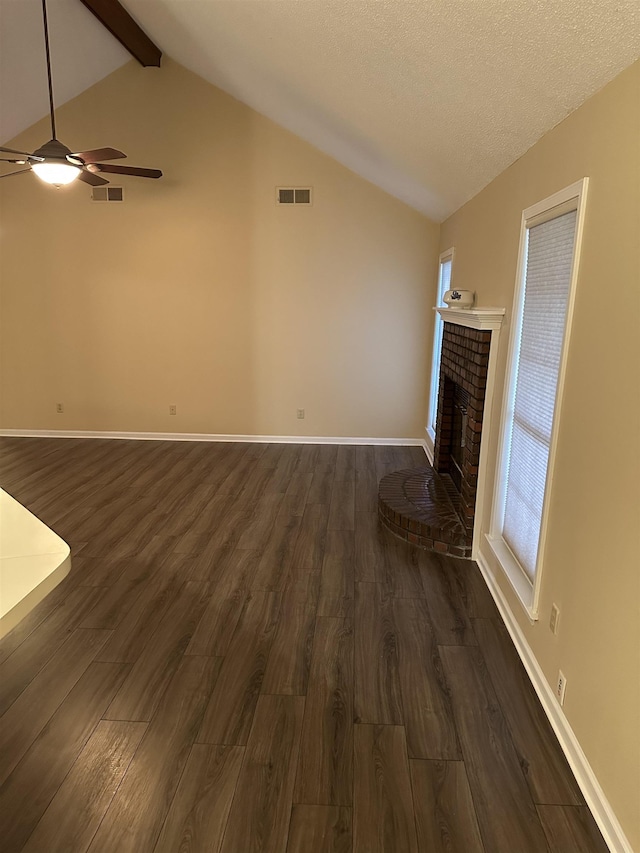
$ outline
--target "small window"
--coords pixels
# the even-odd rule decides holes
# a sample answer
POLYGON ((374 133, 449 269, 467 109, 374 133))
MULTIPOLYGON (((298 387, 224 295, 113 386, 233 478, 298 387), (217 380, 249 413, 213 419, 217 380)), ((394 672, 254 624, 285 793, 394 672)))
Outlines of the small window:
POLYGON ((537 603, 544 546, 546 511, 552 478, 553 459, 577 268, 582 216, 586 194, 585 180, 523 212, 518 278, 514 303, 507 386, 503 413, 495 497, 489 542, 524 605, 533 619, 537 618, 537 603))
MULTIPOLYGON (((435 311, 435 319, 429 402, 429 409, 427 433, 431 448, 435 443, 435 434, 437 418, 438 393, 439 387, 440 357, 444 322, 439 314, 435 311)), ((451 248, 440 255, 437 287, 436 306, 441 308, 445 305, 443 297, 446 291, 451 289, 452 266, 455 249, 451 248)))

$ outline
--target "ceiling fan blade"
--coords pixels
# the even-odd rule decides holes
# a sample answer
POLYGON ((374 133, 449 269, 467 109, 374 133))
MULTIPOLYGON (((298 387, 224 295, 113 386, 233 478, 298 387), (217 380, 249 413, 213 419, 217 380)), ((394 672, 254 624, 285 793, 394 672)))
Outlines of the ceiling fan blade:
POLYGON ((125 158, 126 154, 116 149, 109 147, 89 150, 72 154, 71 156, 80 158, 86 163, 94 163, 103 160, 112 160, 125 158))
POLYGON ((9 177, 23 173, 30 172, 32 168, 26 168, 28 169, 23 169, 12 172, 6 174, 0 175, 0 179, 9 177))
POLYGON ((110 182, 105 179, 84 170, 79 173, 78 179, 84 182, 93 186, 97 186, 104 185, 110 182))
POLYGON ((26 159, 16 159, 0 158, 0 162, 5 162, 20 165, 24 165, 28 162, 27 161, 26 159))
POLYGON ((147 178, 160 178, 162 174, 161 170, 107 164, 97 163, 93 165, 98 171, 117 174, 136 176, 147 178))
POLYGON ((44 159, 43 157, 39 157, 32 154, 1 146, 0 147, 1 152, 11 153, 23 156, 29 159, 39 161, 43 161, 44 159))

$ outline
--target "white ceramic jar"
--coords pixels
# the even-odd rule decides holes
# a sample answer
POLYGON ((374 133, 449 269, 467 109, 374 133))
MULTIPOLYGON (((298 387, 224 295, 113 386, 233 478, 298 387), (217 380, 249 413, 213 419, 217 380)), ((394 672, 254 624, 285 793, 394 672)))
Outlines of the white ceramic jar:
POLYGON ((472 306, 474 302, 474 294, 472 291, 464 290, 457 290, 455 289, 446 291, 443 298, 446 305, 451 308, 468 308, 472 306))

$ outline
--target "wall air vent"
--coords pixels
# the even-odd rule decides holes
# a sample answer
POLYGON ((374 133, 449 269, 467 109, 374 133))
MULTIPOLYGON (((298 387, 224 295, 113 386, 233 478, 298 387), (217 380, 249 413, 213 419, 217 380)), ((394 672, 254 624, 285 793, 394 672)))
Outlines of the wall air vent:
POLYGON ((123 202, 124 198, 123 187, 111 186, 100 186, 98 187, 93 187, 91 198, 93 201, 106 202, 123 202))
POLYGON ((312 205, 312 188, 308 187, 289 188, 281 187, 276 187, 276 203, 279 205, 312 205))

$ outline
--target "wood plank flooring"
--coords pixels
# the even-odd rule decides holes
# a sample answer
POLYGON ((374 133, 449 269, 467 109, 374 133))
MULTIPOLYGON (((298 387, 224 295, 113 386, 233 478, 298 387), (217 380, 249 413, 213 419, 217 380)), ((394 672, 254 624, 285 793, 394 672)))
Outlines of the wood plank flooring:
POLYGON ((0 442, 0 483, 72 545, 71 575, 0 642, 0 828, 3 853, 396 853, 605 853, 605 848, 475 564, 411 549, 380 528, 376 516, 377 482, 387 472, 426 463, 420 448, 111 441, 2 438, 0 442))

